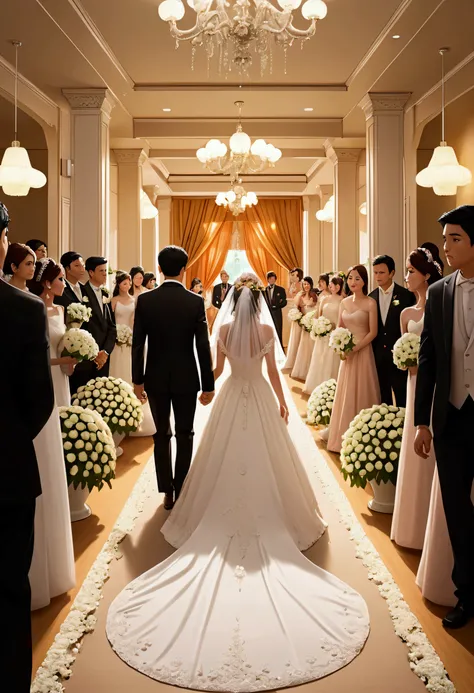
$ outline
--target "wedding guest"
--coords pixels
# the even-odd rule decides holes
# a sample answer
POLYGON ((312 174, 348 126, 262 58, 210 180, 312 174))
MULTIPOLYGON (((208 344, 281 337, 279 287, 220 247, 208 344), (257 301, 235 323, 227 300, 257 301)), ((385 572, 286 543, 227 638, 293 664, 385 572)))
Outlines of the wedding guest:
MULTIPOLYGON (((340 358, 329 346, 329 334, 325 337, 317 337, 314 343, 310 365, 303 392, 310 395, 316 387, 322 383, 332 378, 337 379, 340 363, 340 358)), ((318 305, 318 317, 325 316, 336 328, 342 297, 341 293, 343 286, 343 279, 334 275, 329 282, 329 287, 330 295, 322 298, 318 305)))
POLYGON ((289 281, 288 298, 293 299, 301 292, 302 288, 302 282, 304 275, 304 271, 298 267, 293 269, 289 273, 289 281))
POLYGON ((36 256, 36 259, 39 260, 47 257, 47 243, 39 239, 31 239, 25 244, 32 249, 36 256))
POLYGON ((150 272, 145 272, 144 277, 143 285, 146 289, 151 290, 155 289, 156 287, 156 276, 154 273, 150 272))
MULTIPOLYGON (((293 368, 291 372, 291 377, 297 379, 306 380, 312 355, 313 345, 309 332, 300 326, 301 335, 293 368)), ((304 315, 317 309, 318 298, 314 286, 312 277, 308 276, 303 278, 302 287, 302 295, 299 303, 301 311, 304 315)))
POLYGON ((373 261, 373 272, 375 283, 379 286, 369 294, 377 302, 378 327, 376 336, 372 343, 381 393, 382 402, 392 406, 394 398, 397 406, 405 407, 406 402, 407 374, 396 367, 393 361, 392 349, 395 343, 401 336, 400 317, 403 310, 415 303, 414 295, 406 289, 393 282, 396 267, 393 258, 387 255, 379 255, 373 261))
POLYGON ((31 592, 28 575, 32 559, 34 539, 34 523, 36 499, 42 492, 37 460, 33 442, 47 422, 54 408, 54 398, 49 359, 46 313, 44 304, 36 298, 5 282, 1 277, 8 246, 8 232, 9 216, 6 207, 0 202, 0 319, 4 332, 0 344, 0 362, 3 367, 3 390, 8 393, 8 406, 2 408, 0 420, 0 434, 3 459, 11 462, 2 466, 2 483, 0 487, 0 517, 2 556, 2 568, 0 572, 0 611, 8 629, 7 637, 3 637, 0 649, 0 670, 9 690, 19 693, 29 693, 32 673, 31 592))
MULTIPOLYGON (((413 420, 417 366, 409 368, 407 394, 407 405, 397 479, 395 505, 391 529, 391 539, 401 546, 414 549, 422 549, 428 516, 431 489, 435 464, 434 455, 427 461, 415 455, 413 444, 416 433, 413 420)), ((421 335, 423 327, 427 288, 442 277, 442 269, 429 250, 419 248, 411 252, 407 260, 406 282, 409 290, 417 296, 417 304, 403 310, 401 316, 401 334, 409 333, 421 335)))
POLYGON ((60 264, 63 266, 66 274, 65 279, 65 288, 63 294, 55 297, 55 303, 62 306, 66 311, 69 305, 73 303, 82 303, 83 299, 83 284, 81 283, 85 278, 85 264, 82 256, 77 251, 68 251, 61 256, 60 264))
POLYGON ((380 392, 372 347, 372 343, 377 333, 377 303, 368 296, 368 274, 364 265, 356 265, 348 270, 347 281, 351 295, 342 300, 339 313, 338 326, 347 328, 354 335, 356 343, 354 349, 346 355, 340 366, 329 431, 328 450, 339 453, 343 436, 347 430, 352 419, 363 409, 380 403, 380 392))
POLYGON ((472 423, 474 419, 474 242, 474 205, 463 205, 441 216, 439 222, 443 226, 444 246, 447 261, 454 273, 430 287, 425 310, 424 329, 422 335, 415 400, 415 425, 417 429, 414 446, 416 454, 427 460, 430 453, 433 438, 443 504, 454 556, 453 581, 456 587, 457 606, 442 619, 445 628, 461 628, 474 616, 474 515, 471 490, 474 475, 472 433, 472 423), (432 421, 433 435, 429 428, 432 421))
POLYGON ((330 279, 329 274, 325 273, 319 275, 318 284, 319 298, 327 297, 331 295, 329 288, 329 283, 330 279))
POLYGON ((145 274, 144 269, 140 266, 136 266, 131 268, 130 272, 131 280, 132 284, 130 288, 130 293, 137 301, 138 296, 145 292, 146 288, 144 285, 145 274))
MULTIPOLYGON (((118 271, 115 277, 115 283, 111 305, 115 320, 116 325, 126 325, 133 331, 134 318, 136 303, 135 299, 130 294, 130 289, 132 285, 130 273, 118 271)), ((131 384, 132 382, 131 345, 116 345, 110 356, 110 376, 120 378, 131 384)))
POLYGON ((4 264, 4 274, 10 276, 9 283, 13 286, 23 291, 27 291, 27 282, 33 278, 35 269, 36 257, 33 251, 29 246, 19 243, 12 243, 8 249, 4 264))
MULTIPOLYGON (((40 475, 42 491, 36 505, 34 551, 29 575, 32 595, 31 608, 35 610, 47 606, 53 598, 72 589, 75 584, 75 566, 67 482, 61 431, 58 413, 56 408, 34 442, 40 475)), ((65 332, 63 307, 53 303, 54 297, 61 295, 64 290, 64 269, 49 257, 36 263, 34 278, 29 283, 30 292, 41 298, 46 307, 50 345, 50 359, 56 406, 70 406, 70 399, 68 377, 60 368, 65 367, 72 370, 77 363, 75 359, 60 356, 60 344, 65 332)))
POLYGON ((214 286, 212 297, 212 305, 219 310, 226 297, 232 286, 229 282, 230 277, 228 273, 223 269, 220 274, 221 283, 214 286))
POLYGON ((116 339, 116 330, 114 318, 110 305, 110 300, 105 286, 107 279, 107 259, 103 257, 91 257, 86 260, 85 266, 89 279, 82 287, 83 300, 92 310, 92 314, 88 322, 84 323, 82 328, 90 332, 99 346, 99 353, 94 362, 87 361, 79 363, 70 379, 71 393, 75 393, 80 386, 86 384, 89 379, 109 375, 109 357, 114 348, 116 339))
POLYGON ((190 288, 191 291, 200 295, 203 295, 203 287, 202 283, 200 279, 196 277, 192 280, 190 288))
POLYGON ((283 346, 283 321, 282 310, 287 304, 286 292, 284 288, 276 284, 277 276, 272 270, 267 273, 267 281, 268 283, 264 293, 264 297, 270 310, 281 345, 283 346))

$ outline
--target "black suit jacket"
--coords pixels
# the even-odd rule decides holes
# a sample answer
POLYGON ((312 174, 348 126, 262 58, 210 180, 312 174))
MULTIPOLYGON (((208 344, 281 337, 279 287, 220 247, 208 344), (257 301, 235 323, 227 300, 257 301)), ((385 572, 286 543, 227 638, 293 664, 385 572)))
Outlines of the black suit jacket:
MULTIPOLYGON (((64 306, 64 310, 65 322, 67 318, 67 309, 70 304, 80 302, 78 298, 67 281, 65 281, 65 289, 62 296, 56 296, 54 300, 55 305, 56 304, 64 306)), ((85 296, 84 285, 80 284, 81 291, 83 296, 85 296)))
POLYGON ((415 405, 415 426, 422 425, 429 426, 432 418, 434 436, 442 433, 446 423, 451 385, 451 357, 453 333, 454 301, 457 272, 456 272, 430 286, 425 309, 424 328, 422 333, 416 386, 415 405))
POLYGON ((273 297, 270 301, 270 288, 268 285, 265 289, 264 296, 268 306, 273 316, 275 311, 283 309, 287 304, 287 299, 286 292, 284 288, 275 284, 274 286, 273 297))
MULTIPOLYGON (((214 287, 212 297, 212 305, 218 309, 220 309, 222 305, 221 296, 223 283, 219 283, 214 287)), ((224 299, 224 301, 233 284, 228 283, 227 288, 224 299)))
POLYGON ((83 298, 83 302, 92 309, 92 314, 88 322, 84 323, 82 328, 90 332, 96 341, 100 350, 105 350, 109 354, 113 351, 116 340, 116 327, 113 313, 110 303, 105 304, 103 312, 95 293, 88 281, 82 288, 83 298))
POLYGON ((1 407, 0 426, 0 466, 1 470, 0 501, 1 505, 32 500, 42 493, 33 441, 49 419, 54 407, 54 394, 51 376, 49 344, 46 310, 43 302, 36 297, 14 288, 0 278, 0 323, 5 331, 0 341, 0 362, 2 366, 2 381, 5 404, 1 407))
POLYGON ((201 391, 210 392, 214 391, 214 379, 204 301, 201 296, 186 290, 185 287, 175 282, 165 282, 158 289, 139 295, 135 314, 132 353, 132 377, 135 384, 145 384, 145 389, 151 392, 185 394, 201 391), (148 346, 146 368, 144 361, 145 344, 148 337, 148 346), (195 356, 194 345, 196 348, 201 376, 200 378, 195 356))
POLYGON ((377 288, 369 294, 377 302, 378 322, 378 331, 377 335, 373 341, 372 345, 376 362, 387 361, 393 362, 392 350, 395 343, 401 336, 401 330, 400 317, 403 310, 408 307, 413 305, 416 301, 414 294, 401 286, 394 284, 392 299, 384 326, 381 315, 379 299, 379 289, 377 288), (399 303, 394 306, 394 301, 399 303))

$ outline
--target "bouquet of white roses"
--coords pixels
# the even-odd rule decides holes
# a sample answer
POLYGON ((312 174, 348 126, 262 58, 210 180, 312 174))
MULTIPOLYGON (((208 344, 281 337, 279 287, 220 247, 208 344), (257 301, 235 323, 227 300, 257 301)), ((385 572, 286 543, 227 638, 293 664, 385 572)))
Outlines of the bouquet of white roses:
POLYGON ((310 311, 303 316, 300 320, 299 323, 302 328, 307 331, 311 333, 313 325, 313 320, 316 313, 315 309, 314 311, 310 311))
POLYGON ((351 486, 355 486, 365 488, 367 481, 374 480, 378 483, 396 482, 399 458, 405 417, 405 409, 382 404, 363 410, 353 419, 348 430, 343 437, 340 457, 342 465, 341 470, 345 480, 350 479, 351 486))
POLYGON ((132 342, 133 334, 132 329, 127 325, 121 324, 117 324, 116 329, 116 344, 120 346, 132 346, 132 342))
POLYGON ((68 328, 80 328, 83 323, 88 322, 92 314, 91 308, 86 306, 81 303, 77 302, 78 303, 73 303, 68 306, 67 309, 66 321, 68 328))
POLYGON ((70 356, 76 359, 80 362, 82 361, 93 360, 98 356, 99 350, 98 346, 92 335, 88 332, 84 330, 75 328, 66 331, 61 341, 60 348, 61 356, 70 356))
POLYGON ((288 312, 288 319, 292 322, 299 322, 303 316, 303 314, 297 309, 299 308, 291 308, 288 312))
POLYGON ((342 358, 348 353, 352 351, 356 343, 355 339, 351 332, 347 329, 342 327, 338 327, 331 332, 329 343, 330 348, 342 358))
POLYGON ((79 487, 83 488, 87 487, 90 491, 95 487, 101 490, 105 483, 111 488, 111 480, 115 478, 116 456, 115 447, 110 430, 100 415, 92 410, 87 410, 79 406, 70 406, 68 407, 59 407, 59 412, 68 485, 72 485, 75 489, 79 487))
POLYGON ((396 342, 393 349, 393 360, 395 365, 401 370, 405 370, 411 367, 417 366, 421 340, 420 336, 409 332, 402 335, 396 342))
POLYGON ((333 329, 333 325, 329 319, 324 316, 321 316, 313 321, 311 336, 315 341, 318 337, 324 337, 328 335, 333 329))
POLYGON ((309 398, 308 403, 306 423, 310 425, 329 425, 331 416, 336 389, 336 379, 331 379, 318 385, 309 398))
POLYGON ((142 405, 134 393, 132 387, 121 379, 109 377, 99 377, 89 381, 85 386, 80 386, 72 403, 76 406, 81 406, 87 409, 94 410, 102 416, 105 422, 113 433, 126 433, 135 432, 139 427, 143 419, 142 405))

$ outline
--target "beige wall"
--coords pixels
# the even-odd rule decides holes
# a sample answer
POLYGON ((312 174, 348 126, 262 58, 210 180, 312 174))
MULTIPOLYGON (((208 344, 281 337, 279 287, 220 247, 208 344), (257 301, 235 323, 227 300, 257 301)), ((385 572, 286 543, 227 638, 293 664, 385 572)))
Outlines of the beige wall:
POLYGON ((113 270, 120 269, 127 271, 131 268, 119 267, 117 265, 117 260, 118 252, 117 248, 118 230, 118 167, 112 151, 110 152, 110 205, 109 228, 109 265, 113 270))

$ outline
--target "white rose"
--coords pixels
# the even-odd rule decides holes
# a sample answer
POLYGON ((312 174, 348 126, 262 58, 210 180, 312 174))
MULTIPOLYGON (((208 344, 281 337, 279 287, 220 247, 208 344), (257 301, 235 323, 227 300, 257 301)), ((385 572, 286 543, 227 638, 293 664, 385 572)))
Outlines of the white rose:
POLYGON ((371 439, 369 434, 367 434, 362 437, 362 442, 365 444, 369 443, 371 439))
POLYGON ((356 469, 360 469, 361 465, 359 461, 358 461, 356 462, 355 462, 354 466, 356 469))
POLYGON ((79 459, 79 461, 83 463, 87 461, 88 457, 86 453, 85 452, 81 452, 78 457, 79 459))
POLYGON ((374 465, 370 462, 368 462, 365 467, 367 472, 371 473, 374 469, 374 465))
POLYGON ((380 407, 379 411, 381 416, 385 417, 388 413, 389 410, 385 407, 380 407))
POLYGON ((66 441, 63 446, 65 450, 70 450, 72 447, 72 443, 71 443, 68 441, 66 441))
POLYGON ((384 467, 383 466, 382 462, 378 461, 375 464, 375 468, 376 470, 380 470, 384 467))
POLYGON ((84 447, 84 441, 80 439, 78 439, 75 444, 75 447, 78 449, 83 449, 84 447))
POLYGON ((348 473, 352 473, 354 469, 354 466, 352 464, 348 464, 346 468, 346 470, 348 473))
POLYGON ((68 473, 72 476, 74 476, 78 473, 79 469, 76 465, 72 466, 68 473))
POLYGON ((376 458, 376 456, 372 453, 371 452, 368 456, 368 458, 370 461, 371 462, 375 462, 376 458))
POLYGON ((116 464, 115 460, 110 460, 109 462, 110 468, 113 470, 111 471, 115 470, 116 466, 116 464))
POLYGON ((379 456, 381 460, 385 460, 387 456, 387 453, 383 451, 381 451, 379 456))
POLYGON ((118 423, 119 426, 123 428, 126 426, 125 420, 124 419, 120 419, 118 423))
POLYGON ((85 466, 86 470, 89 470, 93 468, 93 463, 90 461, 89 460, 85 466))
POLYGON ((365 469, 361 469, 363 470, 360 470, 359 475, 362 477, 364 477, 366 474, 367 473, 365 469))
POLYGON ((98 442, 95 448, 96 452, 100 454, 103 450, 103 444, 100 442, 98 442))
POLYGON ((103 469, 104 475, 108 475, 110 473, 110 469, 109 465, 106 464, 103 469))
POLYGON ((76 429, 80 431, 84 431, 86 427, 84 423, 80 422, 78 422, 76 426, 76 429))
POLYGON ((395 448, 400 449, 401 447, 401 442, 396 440, 394 444, 395 448))
POLYGON ((86 470, 83 471, 83 476, 86 477, 88 477, 90 474, 90 472, 86 470))
POLYGON ((71 430, 69 434, 69 436, 71 439, 75 439, 78 438, 79 433, 75 430, 71 430))
POLYGON ((384 439, 387 437, 387 432, 383 429, 379 431, 378 435, 379 439, 383 440, 384 439))
POLYGON ((364 448, 365 447, 361 444, 360 444, 356 446, 355 451, 355 452, 359 454, 359 453, 363 452, 364 448))
POLYGON ((93 470, 95 474, 99 474, 103 471, 102 470, 100 466, 101 465, 96 464, 94 464, 93 470))
POLYGON ((389 455, 390 460, 395 461, 397 460, 398 456, 398 454, 394 452, 391 452, 389 455))
POLYGON ((386 450, 390 450, 392 447, 391 441, 387 440, 383 443, 383 448, 386 450))
POLYGON ((385 465, 385 470, 389 473, 393 472, 394 471, 394 467, 391 462, 387 462, 385 465))
POLYGON ((381 418, 381 415, 377 412, 373 412, 375 413, 372 416, 372 421, 378 422, 381 418))
POLYGON ((367 457, 366 453, 362 452, 359 457, 359 459, 362 463, 366 462, 367 458, 367 457))
POLYGON ((76 455, 72 453, 68 453, 66 456, 66 460, 70 463, 74 463, 76 459, 76 455))
POLYGON ((392 424, 394 428, 398 428, 402 422, 401 418, 394 418, 392 422, 392 424))
POLYGON ((96 452, 92 452, 90 456, 91 460, 94 462, 98 460, 98 454, 96 452))
POLYGON ((393 430, 392 430, 388 432, 388 438, 392 440, 396 438, 398 434, 397 435, 397 431, 393 430))
POLYGON ((354 462, 358 459, 358 456, 355 452, 350 455, 351 460, 354 462))

